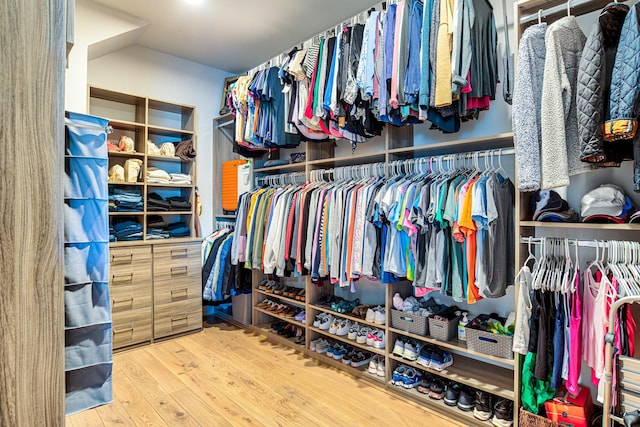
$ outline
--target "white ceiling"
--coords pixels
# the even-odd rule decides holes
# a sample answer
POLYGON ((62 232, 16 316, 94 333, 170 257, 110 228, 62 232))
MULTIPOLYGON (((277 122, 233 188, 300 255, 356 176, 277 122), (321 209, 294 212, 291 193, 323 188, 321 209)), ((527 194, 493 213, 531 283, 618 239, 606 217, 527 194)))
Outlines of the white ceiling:
MULTIPOLYGON (((365 10, 380 1, 363 0, 201 0, 201 4, 192 4, 195 0, 92 0, 94 2, 149 23, 133 43, 207 65, 233 73, 243 72, 275 56, 297 44, 365 10)), ((84 3, 90 0, 77 0, 84 3)))

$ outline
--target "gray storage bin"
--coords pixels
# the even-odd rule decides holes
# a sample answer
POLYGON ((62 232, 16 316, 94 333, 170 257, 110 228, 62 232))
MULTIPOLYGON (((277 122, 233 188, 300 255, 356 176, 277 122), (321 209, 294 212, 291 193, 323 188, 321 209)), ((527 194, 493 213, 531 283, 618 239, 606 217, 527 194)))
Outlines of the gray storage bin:
POLYGON ((251 324, 252 318, 252 296, 250 293, 231 297, 232 303, 232 316, 235 321, 244 324, 251 324))
POLYGON ((449 341, 456 337, 457 337, 457 329, 459 321, 461 317, 459 316, 448 321, 444 321, 436 320, 432 317, 429 318, 429 330, 430 336, 441 341, 449 341))
POLYGON ((105 363, 65 372, 66 386, 66 394, 65 398, 66 412, 66 416, 107 403, 112 402, 112 363, 105 363))
POLYGON ((394 328, 418 335, 427 336, 429 331, 428 317, 421 316, 393 309, 391 309, 391 326, 394 328))
POLYGON ((513 337, 504 335, 496 334, 467 327, 466 329, 467 347, 468 349, 492 356, 501 358, 510 359, 514 358, 513 349, 513 337))

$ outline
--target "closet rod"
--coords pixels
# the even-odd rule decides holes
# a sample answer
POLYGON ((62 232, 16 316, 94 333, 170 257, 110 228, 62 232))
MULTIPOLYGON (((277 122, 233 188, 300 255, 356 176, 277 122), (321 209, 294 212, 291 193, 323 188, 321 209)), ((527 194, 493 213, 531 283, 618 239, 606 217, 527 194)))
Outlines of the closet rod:
MULTIPOLYGON (((547 240, 557 239, 568 240, 568 244, 573 246, 593 248, 606 248, 608 241, 597 241, 595 240, 589 241, 574 239, 569 239, 552 237, 548 237, 547 240)), ((538 245, 542 244, 545 238, 535 237, 528 237, 520 236, 520 244, 530 244, 538 245)))
POLYGON ((573 8, 589 4, 590 3, 594 3, 594 7, 586 12, 581 12, 584 14, 601 8, 600 3, 592 0, 569 0, 569 6, 566 1, 547 9, 541 9, 540 13, 537 12, 520 18, 520 24, 523 24, 531 22, 536 21, 540 18, 544 18, 556 14, 566 12, 568 6, 573 8))
POLYGON ((232 124, 235 124, 235 120, 231 120, 224 122, 217 125, 217 129, 228 126, 232 124))

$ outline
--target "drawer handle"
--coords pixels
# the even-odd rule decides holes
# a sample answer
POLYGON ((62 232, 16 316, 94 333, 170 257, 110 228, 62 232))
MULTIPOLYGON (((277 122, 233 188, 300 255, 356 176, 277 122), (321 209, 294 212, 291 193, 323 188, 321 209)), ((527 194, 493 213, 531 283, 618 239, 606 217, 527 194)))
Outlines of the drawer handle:
POLYGON ((122 330, 119 330, 113 329, 113 334, 128 333, 132 333, 134 330, 134 328, 132 327, 128 328, 122 330))
POLYGON ((133 258, 134 253, 130 253, 128 254, 112 254, 111 260, 113 261, 120 260, 120 259, 125 260, 128 258, 130 262, 133 258))
POLYGON ((125 303, 129 303, 133 304, 134 298, 127 298, 129 299, 117 300, 113 299, 112 302, 113 305, 118 304, 125 303))
POLYGON ((132 272, 127 274, 123 274, 117 275, 119 274, 113 274, 112 277, 112 281, 126 281, 124 280, 132 281, 134 276, 134 273, 132 272))
POLYGON ((186 288, 178 289, 172 289, 171 291, 171 295, 173 298, 173 294, 176 293, 185 293, 183 294, 188 295, 188 287, 184 287, 186 288))
POLYGON ((171 319, 172 322, 186 321, 188 320, 188 316, 187 315, 183 315, 185 316, 173 317, 171 319))
POLYGON ((188 274, 188 267, 186 266, 180 266, 178 267, 171 267, 171 275, 184 275, 188 274))
POLYGON ((188 250, 187 248, 181 248, 179 249, 171 249, 171 257, 183 257, 187 256, 188 250))

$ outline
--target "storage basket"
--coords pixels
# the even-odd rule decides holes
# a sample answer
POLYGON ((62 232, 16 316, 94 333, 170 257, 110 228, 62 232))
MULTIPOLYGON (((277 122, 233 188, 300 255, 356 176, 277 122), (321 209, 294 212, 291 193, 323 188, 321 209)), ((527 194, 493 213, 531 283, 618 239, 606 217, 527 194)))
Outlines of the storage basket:
POLYGON ((457 336, 457 329, 459 321, 461 317, 459 316, 449 320, 437 320, 432 317, 429 318, 429 332, 430 336, 441 341, 449 341, 457 336))
POLYGON ((467 348, 471 350, 492 356, 507 359, 513 359, 514 357, 512 349, 513 347, 513 337, 493 333, 467 327, 466 330, 467 348))
POLYGON ((519 427, 561 427, 561 424, 557 422, 541 416, 531 413, 527 411, 521 407, 519 414, 519 427))
POLYGON ((391 326, 394 328, 415 334, 425 336, 427 336, 429 331, 428 318, 424 316, 417 315, 393 309, 391 309, 391 326))

